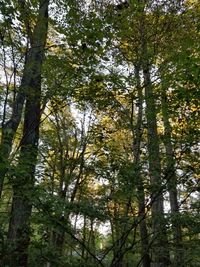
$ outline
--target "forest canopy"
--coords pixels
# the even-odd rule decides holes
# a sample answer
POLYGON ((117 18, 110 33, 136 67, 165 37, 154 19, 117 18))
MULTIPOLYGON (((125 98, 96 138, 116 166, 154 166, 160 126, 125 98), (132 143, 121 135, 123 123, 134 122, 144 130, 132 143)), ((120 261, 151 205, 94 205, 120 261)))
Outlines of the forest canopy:
POLYGON ((5 267, 151 267, 200 267, 200 234, 199 133, 200 41, 200 6, 197 0, 53 0, 8 0, 0 2, 0 215, 0 266, 5 267))

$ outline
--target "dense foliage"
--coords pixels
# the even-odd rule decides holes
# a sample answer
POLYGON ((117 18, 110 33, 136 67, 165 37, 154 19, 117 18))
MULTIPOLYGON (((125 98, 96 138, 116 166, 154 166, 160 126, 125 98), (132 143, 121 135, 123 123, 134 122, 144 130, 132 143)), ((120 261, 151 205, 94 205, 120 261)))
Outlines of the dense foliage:
POLYGON ((197 0, 176 0, 172 1, 140 0, 119 1, 105 0, 54 0, 9 0, 0 2, 0 117, 1 121, 0 166, 0 266, 7 267, 92 267, 96 266, 109 267, 130 267, 134 266, 153 267, 200 267, 200 237, 199 132, 200 42, 200 7, 197 0))

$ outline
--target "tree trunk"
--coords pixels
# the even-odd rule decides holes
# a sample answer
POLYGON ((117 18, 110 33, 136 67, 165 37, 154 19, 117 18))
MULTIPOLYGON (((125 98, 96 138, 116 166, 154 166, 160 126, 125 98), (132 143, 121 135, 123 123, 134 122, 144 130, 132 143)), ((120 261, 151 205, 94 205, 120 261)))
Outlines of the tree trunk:
POLYGON ((134 131, 134 128, 133 131, 134 138, 133 143, 134 165, 135 170, 134 173, 137 180, 137 193, 139 209, 138 214, 139 212, 139 223, 141 242, 141 259, 143 267, 150 267, 151 261, 149 253, 149 241, 147 228, 146 224, 145 203, 145 197, 143 181, 140 171, 140 151, 142 132, 142 126, 143 104, 143 98, 142 89, 140 83, 140 74, 139 72, 140 70, 138 66, 135 66, 135 73, 137 86, 138 96, 138 108, 137 123, 134 131))
POLYGON ((33 90, 34 82, 40 79, 41 73, 41 69, 43 61, 44 55, 44 49, 46 41, 46 30, 43 24, 44 24, 43 19, 45 15, 45 2, 41 0, 41 4, 37 22, 34 30, 32 38, 31 47, 29 51, 27 52, 26 57, 24 69, 20 87, 18 92, 14 103, 11 117, 2 127, 2 134, 0 148, 0 164, 1 162, 0 171, 0 198, 2 193, 4 180, 9 164, 9 157, 12 147, 13 140, 20 122, 26 94, 29 94, 29 91, 33 90))
POLYGON ((48 8, 49 0, 41 0, 39 12, 38 21, 33 34, 35 38, 33 41, 32 54, 32 72, 29 73, 29 83, 26 92, 25 119, 24 117, 23 135, 20 146, 21 146, 18 165, 16 169, 15 177, 13 179, 13 195, 12 208, 8 234, 8 238, 10 249, 8 264, 11 267, 27 267, 28 257, 27 253, 30 237, 30 220, 32 205, 32 200, 34 192, 34 178, 37 158, 39 134, 40 114, 41 81, 41 69, 44 58, 44 48, 47 36, 48 20, 48 8))
POLYGON ((2 134, 0 148, 0 164, 1 162, 0 171, 0 199, 2 194, 3 189, 3 185, 5 177, 9 164, 9 156, 11 151, 13 140, 19 124, 21 120, 22 112, 23 107, 25 98, 24 90, 25 88, 23 83, 24 83, 25 74, 24 74, 22 79, 22 83, 13 105, 13 109, 12 114, 10 120, 5 123, 2 127, 2 134))
POLYGON ((168 245, 166 229, 164 214, 163 199, 162 185, 160 156, 159 147, 159 140, 157 132, 156 114, 155 105, 155 101, 153 93, 152 88, 150 77, 150 71, 148 65, 143 68, 143 71, 145 88, 146 108, 147 123, 148 141, 148 149, 149 169, 151 184, 151 202, 152 218, 153 240, 154 267, 161 267, 168 266, 170 262, 169 257, 168 245))
POLYGON ((155 98, 151 81, 150 70, 150 66, 147 41, 145 14, 144 9, 140 16, 140 25, 141 43, 142 65, 144 82, 145 96, 146 106, 147 128, 147 136, 148 142, 147 146, 148 150, 149 172, 151 184, 151 204, 152 222, 153 238, 152 242, 153 254, 153 267, 167 267, 170 263, 170 259, 168 247, 168 243, 166 229, 166 225, 164 215, 163 198, 162 185, 161 170, 161 166, 159 146, 159 140, 157 131, 156 108, 155 98))
MULTIPOLYGON (((114 200, 114 205, 113 210, 114 208, 113 214, 113 220, 111 220, 112 241, 113 243, 113 257, 110 267, 122 267, 124 254, 124 242, 123 229, 120 227, 123 225, 120 225, 120 218, 119 211, 118 209, 116 200, 114 200)), ((113 191, 114 192, 115 188, 113 191)), ((112 195, 112 192, 111 193, 112 195)))
MULTIPOLYGON (((114 252, 114 256, 112 261, 110 267, 123 267, 123 263, 124 253, 120 250, 118 248, 116 252, 114 252)), ((119 247, 121 246, 120 241, 119 239, 119 244, 116 245, 119 247)))
POLYGON ((173 147, 171 140, 171 133, 172 131, 171 126, 169 120, 169 114, 167 101, 167 97, 166 93, 165 88, 163 88, 162 95, 162 111, 164 127, 164 142, 166 153, 166 160, 167 164, 165 174, 165 176, 167 183, 169 194, 171 211, 172 215, 172 220, 173 236, 175 248, 175 256, 174 261, 175 265, 180 266, 182 266, 182 259, 181 246, 182 236, 180 224, 177 219, 177 218, 180 214, 179 213, 179 207, 177 193, 177 179, 175 171, 175 163, 173 147))

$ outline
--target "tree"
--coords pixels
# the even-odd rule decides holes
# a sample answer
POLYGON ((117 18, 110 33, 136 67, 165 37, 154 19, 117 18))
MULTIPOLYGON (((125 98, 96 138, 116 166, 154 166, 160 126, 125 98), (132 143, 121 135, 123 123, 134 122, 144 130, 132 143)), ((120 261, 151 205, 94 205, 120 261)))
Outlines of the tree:
POLYGON ((7 122, 3 122, 1 141, 0 153, 2 165, 1 169, 0 182, 0 195, 2 192, 4 179, 9 163, 8 161, 11 150, 14 137, 22 117, 22 111, 26 95, 31 94, 30 90, 34 90, 34 82, 37 83, 37 81, 41 84, 41 68, 43 63, 46 39, 46 34, 43 23, 44 23, 42 18, 46 16, 45 11, 43 6, 43 2, 40 3, 40 9, 38 12, 38 17, 35 25, 33 31, 30 27, 31 22, 29 14, 27 14, 27 7, 24 1, 19 1, 19 10, 21 13, 22 20, 26 28, 27 32, 26 32, 28 40, 28 47, 30 41, 30 48, 27 49, 25 56, 25 61, 21 84, 19 88, 15 99, 14 100, 11 117, 7 122))
POLYGON ((31 195, 33 193, 35 169, 36 168, 39 134, 40 117, 41 113, 40 107, 41 89, 41 70, 44 57, 44 49, 47 37, 48 19, 48 9, 49 1, 43 0, 45 1, 40 1, 39 11, 36 25, 33 34, 32 45, 25 67, 23 81, 26 85, 26 91, 23 90, 22 94, 25 94, 26 101, 24 122, 23 127, 23 133, 20 145, 20 151, 17 168, 13 178, 13 195, 11 216, 8 233, 8 237, 10 250, 8 258, 8 262, 10 266, 27 266, 27 253, 30 237, 30 232, 29 228, 32 205, 31 195))

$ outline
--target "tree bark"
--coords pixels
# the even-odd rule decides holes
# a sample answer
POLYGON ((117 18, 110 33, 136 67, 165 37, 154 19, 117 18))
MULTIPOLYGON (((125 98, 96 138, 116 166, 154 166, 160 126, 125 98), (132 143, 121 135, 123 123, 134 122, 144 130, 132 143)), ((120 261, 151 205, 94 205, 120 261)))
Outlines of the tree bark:
POLYGON ((48 21, 48 10, 49 0, 41 0, 40 5, 38 19, 33 35, 35 37, 31 53, 30 65, 32 63, 31 71, 28 76, 29 81, 26 92, 26 96, 25 115, 23 129, 23 134, 20 145, 21 148, 19 158, 18 165, 16 169, 15 177, 13 177, 13 193, 12 208, 8 234, 9 247, 10 249, 8 264, 11 267, 26 267, 28 263, 28 253, 27 253, 30 237, 30 220, 34 190, 34 180, 37 158, 39 134, 40 114, 41 83, 41 69, 44 58, 44 49, 47 37, 48 21))
POLYGON ((156 115, 155 104, 150 77, 150 71, 148 65, 143 69, 144 77, 145 88, 146 108, 147 123, 148 141, 148 147, 149 171, 151 183, 151 205, 152 219, 153 241, 153 256, 154 254, 153 265, 155 267, 161 267, 168 266, 170 262, 169 257, 168 245, 166 229, 164 214, 163 199, 160 159, 159 142, 157 131, 156 115))
POLYGON ((174 261, 175 265, 180 266, 182 266, 182 258, 181 247, 182 235, 180 223, 178 222, 177 217, 180 215, 179 210, 177 187, 177 179, 175 169, 175 163, 174 152, 172 143, 171 138, 172 129, 169 120, 169 113, 166 93, 165 88, 162 88, 162 93, 161 97, 162 105, 162 111, 164 127, 164 142, 166 153, 166 163, 165 178, 166 178, 169 195, 171 212, 172 214, 172 221, 173 235, 175 250, 175 256, 174 261))
MULTIPOLYGON (((148 151, 149 171, 150 178, 151 184, 151 203, 152 223, 153 237, 152 241, 153 263, 153 267, 165 267, 170 265, 170 259, 168 247, 168 243, 166 229, 166 225, 164 216, 163 195, 162 188, 161 165, 159 146, 159 140, 157 131, 156 108, 155 98, 152 85, 150 71, 150 61, 149 57, 147 40, 145 12, 143 8, 143 11, 140 16, 140 24, 141 44, 142 66, 144 83, 145 95, 146 108, 147 128, 147 136, 148 142, 147 147, 148 151)), ((143 4, 143 1, 140 2, 143 4)))
POLYGON ((134 137, 133 143, 134 165, 135 170, 134 173, 137 180, 137 195, 139 208, 138 212, 140 223, 139 223, 141 242, 141 259, 143 267, 150 267, 151 263, 151 259, 149 253, 149 241, 147 228, 146 223, 145 202, 145 197, 143 180, 140 171, 140 149, 141 145, 142 129, 143 104, 143 97, 142 90, 140 82, 140 71, 139 66, 135 66, 135 74, 137 86, 138 96, 138 110, 137 121, 136 125, 135 130, 133 128, 133 139, 134 137))
POLYGON ((25 101, 24 86, 25 72, 22 79, 22 81, 21 86, 15 100, 11 117, 3 126, 2 124, 2 134, 0 148, 0 198, 1 198, 5 176, 7 172, 9 164, 9 157, 12 147, 13 140, 18 127, 21 120, 23 106, 25 101))
POLYGON ((43 63, 44 53, 44 49, 46 41, 46 29, 44 28, 43 21, 45 9, 45 4, 41 0, 41 3, 38 17, 33 33, 32 37, 31 46, 29 50, 26 54, 25 64, 22 78, 20 86, 14 103, 11 117, 2 127, 2 134, 0 148, 0 164, 1 162, 0 171, 0 197, 2 193, 4 180, 6 175, 9 164, 9 157, 12 147, 13 140, 22 117, 22 112, 26 95, 31 93, 29 91, 33 90, 35 81, 41 78, 41 68, 43 63))
POLYGON ((149 170, 151 185, 151 203, 152 219, 153 241, 153 255, 154 253, 153 266, 156 267, 160 267, 169 266, 170 262, 166 229, 164 214, 163 199, 162 185, 161 172, 160 153, 159 148, 159 140, 157 132, 156 114, 155 105, 155 101, 151 83, 150 74, 150 70, 148 64, 143 69, 145 91, 146 107, 147 124, 148 140, 148 147, 149 170))

